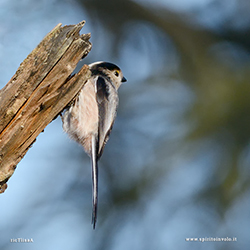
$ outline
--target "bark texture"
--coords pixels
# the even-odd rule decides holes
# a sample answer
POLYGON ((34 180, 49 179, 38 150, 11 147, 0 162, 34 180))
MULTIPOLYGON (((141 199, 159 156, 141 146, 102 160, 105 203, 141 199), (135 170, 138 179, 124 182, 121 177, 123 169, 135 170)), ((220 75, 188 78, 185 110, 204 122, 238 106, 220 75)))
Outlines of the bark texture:
POLYGON ((91 48, 91 43, 89 42, 90 34, 86 34, 80 35, 79 32, 84 25, 84 21, 76 25, 70 25, 62 27, 60 23, 52 30, 28 56, 22 63, 15 74, 3 89, 0 90, 0 189, 0 193, 4 192, 7 187, 6 183, 13 173, 17 165, 34 142, 36 138, 52 120, 56 118, 60 113, 75 97, 90 76, 90 72, 87 65, 84 65, 78 73, 72 76, 72 73, 80 60, 88 54, 91 48))

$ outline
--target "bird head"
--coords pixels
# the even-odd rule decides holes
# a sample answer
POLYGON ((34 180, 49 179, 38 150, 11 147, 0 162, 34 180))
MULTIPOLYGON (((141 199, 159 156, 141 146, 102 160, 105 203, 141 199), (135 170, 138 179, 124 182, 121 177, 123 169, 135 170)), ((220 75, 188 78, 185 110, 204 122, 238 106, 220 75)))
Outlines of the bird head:
POLYGON ((93 75, 100 75, 104 77, 105 78, 109 79, 116 89, 118 89, 122 83, 127 81, 122 72, 120 68, 116 65, 112 63, 106 62, 100 61, 102 62, 96 62, 89 65, 89 69, 90 69, 93 75))

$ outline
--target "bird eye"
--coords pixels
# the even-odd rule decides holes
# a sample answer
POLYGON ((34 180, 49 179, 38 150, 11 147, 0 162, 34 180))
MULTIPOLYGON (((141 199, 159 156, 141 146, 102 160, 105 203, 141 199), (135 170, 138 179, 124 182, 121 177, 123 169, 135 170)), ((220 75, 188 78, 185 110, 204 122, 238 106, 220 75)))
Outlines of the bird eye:
POLYGON ((116 77, 117 76, 118 78, 119 74, 119 71, 117 69, 114 73, 116 77))

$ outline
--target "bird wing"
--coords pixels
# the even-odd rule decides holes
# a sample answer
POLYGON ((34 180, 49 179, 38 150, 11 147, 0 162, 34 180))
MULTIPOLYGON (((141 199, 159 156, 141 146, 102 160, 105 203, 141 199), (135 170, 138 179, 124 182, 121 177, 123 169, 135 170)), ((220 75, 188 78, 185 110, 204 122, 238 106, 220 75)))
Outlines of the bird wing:
POLYGON ((107 141, 114 122, 115 117, 118 104, 118 96, 117 91, 113 85, 108 80, 103 78, 104 77, 99 76, 96 81, 96 97, 98 105, 99 119, 99 127, 98 136, 99 138, 98 153, 97 155, 99 159, 102 154, 103 150, 103 149, 107 141))

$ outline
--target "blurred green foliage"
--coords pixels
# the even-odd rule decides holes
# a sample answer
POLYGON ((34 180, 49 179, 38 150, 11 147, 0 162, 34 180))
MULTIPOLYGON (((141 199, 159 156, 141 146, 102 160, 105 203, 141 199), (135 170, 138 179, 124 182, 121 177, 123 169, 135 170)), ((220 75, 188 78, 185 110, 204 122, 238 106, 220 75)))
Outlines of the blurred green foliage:
MULTIPOLYGON (((163 151, 165 155, 157 158, 159 167, 150 170, 150 179, 142 177, 149 175, 146 169, 135 185, 130 185, 123 193, 119 190, 119 197, 132 202, 138 200, 141 193, 137 191, 153 185, 160 180, 163 171, 167 171, 171 164, 171 153, 178 151, 181 156, 184 150, 187 158, 200 154, 200 148, 208 148, 201 153, 206 155, 206 151, 215 150, 216 160, 212 163, 215 167, 211 169, 212 176, 208 185, 198 194, 198 201, 213 199, 219 205, 222 217, 235 199, 249 188, 249 178, 242 169, 242 163, 250 165, 247 157, 249 153, 250 125, 250 86, 249 82, 250 72, 250 57, 249 30, 232 28, 230 23, 224 23, 223 27, 209 29, 201 25, 192 12, 180 13, 171 11, 166 8, 157 7, 152 1, 151 5, 142 5, 133 1, 113 0, 108 1, 96 0, 79 0, 90 16, 93 24, 101 24, 112 37, 109 41, 114 55, 118 56, 122 43, 132 39, 127 37, 130 31, 136 23, 144 23, 153 28, 155 32, 155 38, 159 40, 159 32, 164 35, 158 46, 164 47, 170 40, 173 46, 164 54, 158 55, 165 57, 163 61, 169 62, 164 65, 155 65, 154 54, 150 50, 153 46, 149 37, 144 38, 148 44, 148 52, 152 60, 147 80, 143 79, 150 85, 154 84, 164 86, 169 85, 172 80, 183 82, 191 92, 193 97, 191 103, 176 121, 176 127, 179 121, 186 126, 187 132, 177 138, 171 146, 168 142, 168 136, 164 141, 164 134, 155 144, 156 155, 163 151), (172 63, 167 61, 172 52, 178 60, 177 70, 168 71, 172 63), (158 66, 160 71, 155 70, 158 66), (161 160, 165 164, 160 164, 161 160), (153 174, 154 170, 158 174, 153 174)), ((215 4, 227 4, 222 1, 214 1, 215 4)), ((143 39, 143 32, 138 29, 138 33, 143 39)), ((144 70, 137 65, 137 71, 144 70)), ((240 1, 239 5, 247 2, 240 1)), ((140 88, 147 87, 141 84, 140 88)), ((169 108, 167 103, 165 109, 169 108)))

